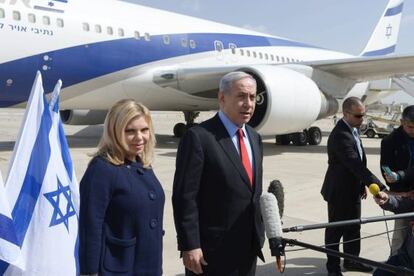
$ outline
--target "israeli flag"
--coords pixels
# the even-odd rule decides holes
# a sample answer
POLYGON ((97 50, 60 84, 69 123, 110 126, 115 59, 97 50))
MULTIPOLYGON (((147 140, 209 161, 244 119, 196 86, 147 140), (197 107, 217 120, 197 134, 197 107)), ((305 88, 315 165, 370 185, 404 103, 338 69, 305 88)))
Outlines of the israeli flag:
POLYGON ((17 239, 13 222, 11 218, 11 214, 10 209, 7 198, 5 194, 3 178, 0 172, 0 259, 9 263, 15 263, 19 255, 20 249, 18 245, 17 239))
POLYGON ((24 119, 14 150, 14 154, 6 184, 6 192, 11 206, 14 206, 12 213, 18 244, 22 249, 16 266, 5 263, 0 263, 0 274, 9 275, 78 275, 78 220, 79 198, 78 186, 75 176, 66 140, 58 112, 58 96, 61 85, 60 80, 55 88, 49 105, 43 91, 41 75, 38 71, 31 93, 24 119))

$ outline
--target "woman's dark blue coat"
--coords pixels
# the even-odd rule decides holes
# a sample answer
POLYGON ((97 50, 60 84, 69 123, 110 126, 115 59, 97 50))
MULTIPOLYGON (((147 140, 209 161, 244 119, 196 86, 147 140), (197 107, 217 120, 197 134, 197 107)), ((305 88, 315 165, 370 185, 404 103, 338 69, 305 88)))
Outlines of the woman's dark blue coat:
POLYGON ((165 198, 163 190, 152 169, 145 169, 140 162, 127 162, 122 165, 114 165, 101 157, 96 157, 90 163, 80 184, 80 217, 79 246, 80 268, 81 274, 90 274, 97 273, 101 276, 110 275, 127 275, 154 276, 162 274, 162 263, 163 211, 165 198))

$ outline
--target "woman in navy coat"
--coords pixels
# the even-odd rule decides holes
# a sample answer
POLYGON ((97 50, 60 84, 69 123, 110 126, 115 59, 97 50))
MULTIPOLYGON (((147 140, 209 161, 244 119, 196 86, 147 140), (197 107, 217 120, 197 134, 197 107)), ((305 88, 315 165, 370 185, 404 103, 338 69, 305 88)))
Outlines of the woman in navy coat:
POLYGON ((80 244, 79 249, 81 274, 116 275, 125 275, 156 276, 162 274, 162 252, 164 192, 151 167, 155 139, 149 110, 144 106, 132 100, 121 100, 110 109, 105 121, 103 135, 98 146, 98 151, 90 163, 80 184, 80 244))

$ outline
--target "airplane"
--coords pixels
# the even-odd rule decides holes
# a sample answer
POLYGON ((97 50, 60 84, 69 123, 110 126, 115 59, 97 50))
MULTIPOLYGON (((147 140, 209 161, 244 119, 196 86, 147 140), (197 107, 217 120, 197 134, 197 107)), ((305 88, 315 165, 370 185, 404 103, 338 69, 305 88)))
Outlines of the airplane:
MULTIPOLYGON (((238 70, 249 73, 256 79, 258 86, 256 110, 249 124, 256 128, 262 135, 276 135, 277 144, 318 145, 322 136, 319 128, 310 126, 317 120, 335 114, 338 110, 338 102, 350 93, 363 94, 375 89, 373 81, 414 73, 414 55, 388 56, 395 51, 404 0, 390 0, 363 52, 359 56, 355 56, 271 35, 117 0, 0 0, 0 38, 2 49, 0 53, 0 107, 25 107, 36 70, 42 71, 45 91, 51 92, 57 80, 62 78, 61 115, 66 124, 99 124, 103 122, 108 108, 121 98, 131 98, 143 103, 151 110, 170 111, 184 111, 186 124, 180 122, 174 126, 174 136, 180 136, 192 125, 200 111, 218 110, 217 95, 219 79, 227 72, 238 70)), ((383 87, 379 90, 388 91, 392 87, 383 87)))

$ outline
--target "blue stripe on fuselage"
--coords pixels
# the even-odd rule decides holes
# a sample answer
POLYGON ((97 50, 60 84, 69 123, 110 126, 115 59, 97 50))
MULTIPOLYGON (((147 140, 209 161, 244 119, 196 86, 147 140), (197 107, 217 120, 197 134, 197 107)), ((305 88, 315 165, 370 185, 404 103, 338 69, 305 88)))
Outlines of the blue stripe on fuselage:
POLYGON ((293 41, 261 36, 233 34, 199 33, 197 34, 178 34, 170 35, 170 45, 163 44, 163 35, 152 36, 150 41, 146 41, 142 38, 139 40, 132 38, 120 39, 77 46, 44 53, 0 64, 0 107, 10 106, 27 101, 32 85, 33 78, 37 70, 42 70, 45 92, 53 91, 54 84, 59 79, 63 79, 63 88, 70 86, 121 70, 148 63, 185 55, 206 52, 214 50, 214 40, 221 40, 227 49, 229 43, 235 43, 239 48, 246 47, 287 46, 317 48, 317 47, 293 41), (195 49, 181 46, 181 39, 196 41, 195 49), (51 68, 43 72, 44 66, 51 68), (50 58, 46 61, 43 59, 46 55, 50 58), (12 84, 8 84, 8 80, 12 80, 12 84))
POLYGON ((377 50, 364 53, 363 54, 362 56, 380 56, 390 54, 395 52, 396 45, 395 45, 382 49, 377 50))

